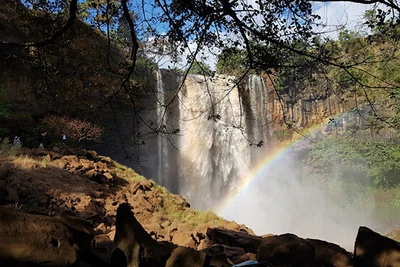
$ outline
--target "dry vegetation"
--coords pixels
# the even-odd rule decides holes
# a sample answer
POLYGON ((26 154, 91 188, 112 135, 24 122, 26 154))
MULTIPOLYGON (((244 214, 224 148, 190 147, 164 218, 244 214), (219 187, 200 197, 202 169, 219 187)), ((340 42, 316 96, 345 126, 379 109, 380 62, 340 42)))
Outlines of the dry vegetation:
POLYGON ((40 149, 14 149, 8 140, 2 140, 0 150, 0 168, 7 165, 11 166, 9 175, 1 180, 0 191, 7 192, 8 188, 15 189, 19 197, 18 204, 0 198, 1 204, 14 207, 15 204, 26 211, 46 213, 52 215, 67 209, 71 210, 84 217, 93 216, 90 212, 95 210, 101 217, 94 226, 106 221, 107 232, 112 231, 115 218, 115 210, 121 202, 129 202, 132 206, 137 218, 149 232, 154 231, 169 240, 173 233, 180 231, 194 231, 205 232, 209 226, 217 227, 228 223, 210 211, 202 212, 190 209, 189 203, 183 198, 177 195, 169 193, 164 187, 157 185, 154 181, 148 180, 131 169, 116 162, 107 157, 97 156, 98 158, 89 160, 83 156, 78 156, 83 150, 74 155, 62 155, 66 153, 40 149), (101 168, 102 175, 110 174, 113 178, 107 181, 97 180, 87 174, 93 171, 101 171, 95 166, 106 166, 101 168), (94 166, 91 170, 89 165, 94 166))

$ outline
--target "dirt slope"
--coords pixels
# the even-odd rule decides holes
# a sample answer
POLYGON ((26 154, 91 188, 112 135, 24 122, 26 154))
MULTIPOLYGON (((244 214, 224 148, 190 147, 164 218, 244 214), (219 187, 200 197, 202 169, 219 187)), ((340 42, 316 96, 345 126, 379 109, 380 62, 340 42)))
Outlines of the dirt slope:
POLYGON ((185 199, 178 195, 168 193, 165 189, 137 174, 131 169, 125 167, 106 157, 99 156, 93 151, 54 148, 53 150, 37 149, 22 149, 18 151, 18 156, 0 157, 0 202, 2 206, 12 207, 33 213, 52 215, 68 210, 84 218, 92 221, 97 234, 106 233, 113 239, 115 232, 115 220, 116 210, 119 204, 126 202, 133 206, 134 215, 147 231, 158 241, 172 241, 177 244, 196 248, 205 235, 208 227, 222 226, 232 230, 243 230, 249 233, 253 234, 251 230, 242 225, 224 220, 209 212, 202 213, 191 209, 189 204, 185 199))

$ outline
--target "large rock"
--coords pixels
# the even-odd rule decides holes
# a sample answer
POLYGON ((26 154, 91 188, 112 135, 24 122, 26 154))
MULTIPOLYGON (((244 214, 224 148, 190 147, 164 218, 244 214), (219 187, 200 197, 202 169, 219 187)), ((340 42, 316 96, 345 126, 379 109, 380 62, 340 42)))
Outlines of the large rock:
POLYGON ((194 235, 188 232, 178 232, 174 234, 172 240, 173 243, 181 246, 193 248, 195 249, 197 246, 197 240, 192 236, 194 235))
POLYGON ((19 201, 19 196, 17 190, 14 188, 6 188, 7 196, 5 197, 5 201, 11 203, 18 203, 19 201))
POLYGON ((316 239, 306 239, 315 247, 315 257, 317 266, 327 266, 342 267, 353 266, 352 260, 353 254, 347 251, 343 248, 338 245, 324 241, 316 239))
POLYGON ((386 237, 388 237, 397 241, 400 242, 400 230, 394 230, 390 231, 387 235, 386 233, 386 237))
POLYGON ((73 213, 69 211, 67 211, 60 214, 55 215, 55 218, 58 218, 68 229, 72 234, 74 243, 82 250, 86 252, 90 250, 90 245, 94 237, 94 230, 91 222, 82 218, 78 217, 73 213))
MULTIPOLYGON (((164 266, 167 259, 170 255, 171 247, 169 250, 167 246, 162 246, 151 237, 137 220, 131 210, 131 206, 127 203, 123 203, 117 208, 116 223, 116 232, 114 240, 115 245, 119 250, 115 251, 120 255, 123 252, 126 258, 127 266, 151 266, 164 266)), ((117 259, 118 262, 123 262, 126 260, 122 260, 113 253, 115 255, 111 258, 117 259)))
POLYGON ((58 266, 68 266, 75 262, 78 256, 83 255, 89 251, 91 236, 85 237, 87 229, 82 230, 82 222, 75 222, 69 217, 58 218, 40 215, 27 214, 13 209, 4 208, 0 207, 0 266, 30 266, 35 265, 58 266))
POLYGON ((206 253, 202 251, 198 251, 194 249, 180 246, 172 251, 171 257, 167 261, 165 267, 201 267, 205 266, 226 267, 231 266, 226 259, 225 255, 211 256, 206 253))
MULTIPOLYGON (((249 235, 248 233, 244 232, 238 232, 230 230, 218 228, 209 228, 206 233, 207 237, 206 243, 209 246, 216 244, 221 244, 233 247, 237 247, 242 248, 247 252, 256 253, 261 243, 262 238, 258 236, 249 235)), ((201 247, 205 249, 205 246, 201 247)))
POLYGON ((400 266, 400 243, 387 237, 381 235, 364 226, 361 226, 358 231, 355 244, 354 257, 354 267, 361 267, 365 266, 372 267, 389 267, 400 266))
POLYGON ((256 255, 253 253, 246 253, 243 248, 226 246, 227 245, 215 245, 201 251, 207 252, 206 253, 206 254, 212 257, 218 257, 222 255, 227 259, 229 259, 232 263, 237 264, 243 262, 247 260, 256 260, 256 255))
POLYGON ((204 265, 207 255, 205 252, 199 251, 196 250, 191 248, 181 246, 175 249, 172 251, 171 256, 167 261, 165 266, 168 267, 185 267, 189 266, 194 267, 199 267, 206 266, 208 265, 204 265))
POLYGON ((266 262, 271 265, 275 267, 290 267, 294 266, 299 267, 312 267, 316 266, 315 257, 315 250, 313 245, 308 241, 304 239, 300 238, 293 234, 281 234, 283 235, 272 236, 263 238, 262 242, 257 252, 257 261, 262 262, 266 262))

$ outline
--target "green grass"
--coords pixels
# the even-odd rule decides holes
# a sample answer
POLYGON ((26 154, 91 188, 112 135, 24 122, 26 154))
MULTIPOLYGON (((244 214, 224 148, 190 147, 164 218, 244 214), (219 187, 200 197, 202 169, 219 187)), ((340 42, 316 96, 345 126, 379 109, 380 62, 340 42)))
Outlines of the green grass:
POLYGON ((138 174, 132 169, 128 167, 117 162, 113 161, 110 159, 109 159, 113 164, 115 168, 112 170, 112 174, 124 179, 129 182, 138 181, 142 181, 146 180, 146 178, 138 174))

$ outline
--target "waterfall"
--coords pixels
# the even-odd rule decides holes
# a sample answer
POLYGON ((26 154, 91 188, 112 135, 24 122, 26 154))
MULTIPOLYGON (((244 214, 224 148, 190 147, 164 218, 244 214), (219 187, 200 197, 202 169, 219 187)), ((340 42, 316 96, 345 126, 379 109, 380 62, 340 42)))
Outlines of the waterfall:
MULTIPOLYGON (((262 78, 257 76, 250 76, 244 89, 240 89, 235 82, 235 77, 219 75, 213 78, 208 78, 198 75, 189 75, 179 93, 176 105, 179 112, 179 134, 176 138, 176 152, 174 157, 167 152, 172 150, 170 145, 163 136, 158 137, 158 176, 156 180, 168 189, 168 185, 179 183, 177 192, 188 199, 192 206, 199 209, 210 209, 230 191, 234 190, 239 180, 248 170, 252 163, 253 151, 258 148, 249 145, 249 142, 267 142, 268 134, 267 98, 266 89, 262 78), (176 163, 176 171, 173 176, 167 177, 171 163, 176 163)), ((165 101, 162 77, 158 76, 157 88, 159 103, 165 101)), ((164 124, 168 120, 162 107, 158 107, 157 112, 160 125, 164 124)))
POLYGON ((156 73, 156 77, 157 81, 156 86, 156 97, 158 102, 156 106, 157 120, 157 128, 159 132, 157 143, 158 147, 158 177, 161 184, 166 184, 168 177, 163 176, 163 173, 168 172, 168 150, 165 138, 163 132, 166 128, 166 121, 168 120, 166 111, 165 106, 165 95, 162 77, 161 71, 157 69, 156 73))
POLYGON ((265 142, 269 140, 269 124, 272 122, 271 117, 269 105, 269 101, 267 95, 267 89, 264 80, 260 77, 255 75, 251 75, 248 82, 250 103, 250 106, 252 110, 252 118, 254 119, 254 123, 250 128, 254 130, 254 134, 253 138, 257 141, 263 140, 265 142))
POLYGON ((219 77, 213 80, 206 80, 201 76, 190 76, 185 83, 186 90, 180 94, 180 100, 181 122, 180 126, 181 132, 179 157, 180 169, 179 175, 185 181, 181 192, 192 201, 194 206, 203 209, 212 207, 215 201, 222 197, 224 193, 234 187, 235 181, 248 169, 250 162, 249 145, 245 138, 245 130, 244 117, 241 108, 241 101, 238 89, 232 81, 232 77, 219 77))
POLYGON ((239 193, 227 203, 219 214, 225 218, 244 223, 253 229, 257 234, 293 232, 304 237, 320 238, 343 244, 349 240, 357 226, 368 220, 368 213, 364 214, 365 210, 344 210, 335 202, 336 198, 327 198, 320 186, 324 181, 302 178, 299 174, 300 163, 286 147, 273 162, 263 161, 269 156, 271 145, 272 115, 271 111, 274 99, 270 99, 264 80, 258 76, 251 76, 237 84, 234 77, 218 75, 213 78, 190 74, 180 85, 179 79, 168 78, 165 73, 158 73, 157 78, 157 97, 160 107, 156 109, 158 125, 166 125, 165 130, 179 128, 179 134, 167 139, 163 133, 150 148, 157 148, 157 152, 151 155, 157 155, 155 176, 150 176, 170 191, 179 194, 187 199, 193 208, 203 210, 212 209, 232 190, 239 193), (244 188, 237 188, 248 175, 252 176, 244 188))

